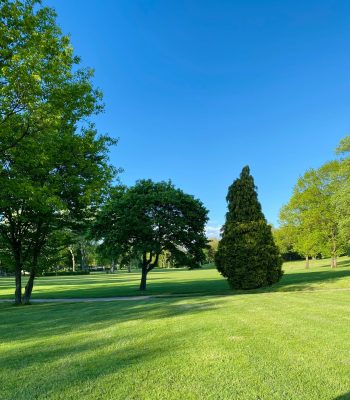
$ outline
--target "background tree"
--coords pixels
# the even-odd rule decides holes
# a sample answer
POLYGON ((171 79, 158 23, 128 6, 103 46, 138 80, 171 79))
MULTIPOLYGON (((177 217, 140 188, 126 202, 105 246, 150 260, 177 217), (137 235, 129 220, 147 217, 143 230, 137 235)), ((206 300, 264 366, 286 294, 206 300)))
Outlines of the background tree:
POLYGON ((282 225, 289 229, 294 236, 293 243, 293 248, 306 257, 308 269, 309 264, 308 257, 320 254, 331 257, 331 266, 336 268, 337 258, 344 250, 344 241, 340 233, 339 224, 340 219, 336 207, 334 207, 334 197, 339 191, 342 185, 342 180, 340 174, 340 163, 336 160, 323 165, 318 169, 310 169, 298 180, 289 203, 281 210, 280 218, 282 225))
POLYGON ((240 177, 229 188, 227 197, 228 207, 225 223, 222 230, 222 236, 216 255, 216 265, 221 274, 227 278, 232 288, 237 289, 252 289, 270 285, 278 281, 282 275, 282 259, 274 242, 270 225, 268 225, 262 211, 257 196, 256 188, 248 166, 242 169, 240 177))
POLYGON ((169 182, 162 182, 156 183, 149 180, 140 180, 131 188, 121 187, 115 188, 112 192, 109 200, 99 214, 93 230, 96 239, 101 240, 111 248, 112 248, 125 260, 139 259, 142 271, 140 290, 146 290, 147 274, 158 265, 160 255, 164 252, 168 252, 177 261, 183 265, 192 267, 204 260, 203 250, 206 246, 207 240, 204 231, 208 212, 200 201, 176 188, 169 182))
POLYGON ((215 255, 217 251, 218 247, 219 240, 216 238, 210 238, 208 241, 208 248, 205 250, 206 260, 207 263, 213 263, 215 260, 215 255))
MULTIPOLYGON (((297 205, 297 199, 293 196, 291 200, 287 205, 283 206, 280 212, 280 230, 283 236, 284 243, 288 243, 289 248, 291 246, 293 250, 305 258, 305 267, 308 269, 310 265, 310 257, 316 257, 320 250, 320 237, 319 232, 312 229, 312 227, 306 224, 302 217, 302 212, 299 205, 297 205)), ((282 242, 277 241, 277 244, 282 242)))
POLYGON ((283 225, 277 228, 273 228, 272 233, 273 231, 274 240, 279 249, 282 256, 285 261, 300 260, 302 257, 302 255, 295 251, 294 246, 295 248, 295 243, 296 237, 292 226, 285 226, 283 225))
POLYGON ((350 238, 350 136, 346 136, 340 143, 337 149, 337 154, 341 156, 339 163, 339 173, 338 177, 339 182, 337 190, 333 197, 333 203, 332 205, 337 214, 339 225, 339 231, 345 245, 349 246, 350 238))

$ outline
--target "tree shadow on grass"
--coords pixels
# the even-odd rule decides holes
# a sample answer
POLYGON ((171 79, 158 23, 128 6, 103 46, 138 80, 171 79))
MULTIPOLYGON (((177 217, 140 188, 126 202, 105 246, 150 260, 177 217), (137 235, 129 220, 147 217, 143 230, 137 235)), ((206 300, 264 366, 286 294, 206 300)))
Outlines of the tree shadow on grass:
MULTIPOLYGON (((348 260, 343 260, 337 261, 337 267, 349 267, 350 265, 350 260, 346 259, 348 260)), ((321 268, 324 267, 330 267, 330 262, 325 265, 322 265, 321 268)))
POLYGON ((348 393, 345 393, 333 399, 334 400, 350 400, 350 392, 346 392, 348 393))
POLYGON ((184 307, 182 299, 172 298, 170 299, 153 299, 148 301, 142 300, 123 302, 107 302, 101 303, 97 302, 73 303, 45 303, 28 306, 16 307, 12 305, 0 305, 0 314, 1 318, 0 333, 1 343, 19 341, 36 338, 43 339, 68 334, 77 329, 87 331, 91 328, 102 329, 110 324, 122 324, 126 322, 141 320, 145 322, 154 321, 186 314, 193 314, 214 309, 215 305, 207 299, 195 299, 184 307))
MULTIPOLYGON (((333 269, 334 270, 320 271, 311 271, 299 273, 290 273, 285 275, 280 282, 272 286, 269 290, 286 291, 293 291, 318 289, 311 285, 323 282, 330 283, 334 283, 339 280, 343 278, 350 277, 350 269, 343 270, 333 269)), ((350 288, 350 281, 349 286, 350 288)))
MULTIPOLYGON (((112 374, 114 379, 121 379, 123 372, 149 363, 154 367, 154 359, 168 357, 183 346, 183 338, 193 333, 193 328, 183 326, 179 335, 164 327, 167 323, 164 319, 169 318, 189 316, 216 308, 210 301, 194 299, 184 307, 184 303, 176 299, 144 301, 121 303, 112 302, 104 303, 37 304, 31 307, 15 307, 8 305, 0 305, 0 326, 1 350, 0 357, 2 389, 3 398, 23 399, 32 398, 51 398, 49 394, 54 394, 53 398, 66 398, 63 392, 68 391, 71 397, 75 386, 80 387, 76 398, 90 385, 90 390, 95 390, 94 382, 106 379, 112 374)), ((93 398, 112 398, 107 393, 105 397, 101 395, 93 398)), ((99 391, 104 390, 103 384, 99 384, 99 391)))
POLYGON ((38 292, 34 294, 33 298, 57 298, 61 297, 70 298, 85 298, 121 296, 156 295, 223 295, 247 293, 278 292, 302 291, 307 290, 317 290, 320 283, 333 284, 344 278, 350 277, 350 269, 335 269, 335 270, 299 272, 286 274, 279 283, 267 288, 245 291, 235 291, 230 289, 226 279, 222 278, 202 279, 199 274, 195 279, 181 280, 158 281, 156 277, 150 277, 148 284, 148 289, 144 292, 138 291, 138 282, 133 281, 119 285, 117 281, 108 285, 100 285, 97 287, 90 286, 86 287, 61 289, 58 292, 53 285, 52 291, 43 293, 38 292))
MULTIPOLYGON (((164 329, 165 319, 196 314, 214 309, 212 302, 194 300, 184 308, 184 303, 177 299, 165 300, 154 300, 147 302, 140 301, 124 303, 44 304, 20 308, 7 305, 0 306, 0 334, 2 349, 0 356, 2 391, 4 398, 35 398, 50 398, 45 393, 53 392, 57 395, 69 388, 78 389, 77 398, 80 392, 85 390, 85 385, 108 376, 122 373, 124 369, 131 368, 165 357, 183 346, 183 338, 192 333, 184 326, 179 336, 170 330, 164 329)), ((104 390, 101 384, 99 390, 104 390)))
POLYGON ((323 265, 316 269, 291 271, 283 276, 281 281, 271 287, 246 291, 237 291, 231 290, 226 280, 217 273, 217 277, 202 277, 199 270, 198 274, 191 271, 180 271, 183 276, 188 273, 189 279, 176 279, 176 273, 167 280, 165 270, 156 270, 151 272, 148 279, 148 289, 144 292, 138 291, 139 275, 133 274, 129 279, 127 274, 123 273, 115 279, 103 278, 89 278, 82 281, 68 279, 68 281, 63 280, 56 285, 54 278, 50 287, 50 282, 39 280, 34 287, 33 299, 78 298, 88 298, 147 295, 160 295, 164 296, 171 295, 234 295, 246 293, 285 292, 312 290, 326 288, 344 278, 350 277, 350 268, 341 268, 349 265, 349 260, 341 260, 338 269, 323 269, 323 265))

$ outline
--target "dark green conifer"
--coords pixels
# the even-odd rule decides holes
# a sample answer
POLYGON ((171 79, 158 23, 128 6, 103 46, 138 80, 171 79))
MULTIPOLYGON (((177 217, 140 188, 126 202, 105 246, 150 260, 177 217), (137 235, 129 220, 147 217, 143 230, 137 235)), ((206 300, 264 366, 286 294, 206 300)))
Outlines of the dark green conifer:
POLYGON ((228 210, 222 232, 222 238, 219 244, 215 259, 217 268, 221 274, 227 278, 232 288, 237 289, 252 289, 267 286, 279 281, 283 273, 281 269, 282 265, 282 259, 273 238, 271 228, 267 223, 258 200, 255 184, 247 165, 242 171, 239 179, 235 180, 229 188, 226 199, 228 203, 228 210))

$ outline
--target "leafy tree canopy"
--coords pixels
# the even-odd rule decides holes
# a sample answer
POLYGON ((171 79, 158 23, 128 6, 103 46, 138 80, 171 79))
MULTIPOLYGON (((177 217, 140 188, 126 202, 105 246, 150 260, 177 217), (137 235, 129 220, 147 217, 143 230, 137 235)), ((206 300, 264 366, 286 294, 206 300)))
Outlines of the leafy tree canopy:
POLYGON ((5 0, 0 3, 0 92, 0 194, 0 227, 1 243, 5 248, 3 254, 11 254, 11 263, 15 271, 16 281, 15 303, 29 302, 35 276, 40 266, 44 267, 43 258, 46 250, 56 242, 57 232, 63 228, 77 229, 88 221, 102 200, 104 193, 116 171, 108 162, 108 149, 116 141, 106 136, 99 136, 88 118, 102 109, 101 93, 93 87, 91 80, 92 71, 79 68, 79 58, 75 57, 68 37, 63 35, 56 23, 54 11, 35 0, 5 0), (21 269, 30 270, 30 277, 22 299, 21 269))
POLYGON ((333 205, 338 215, 340 233, 347 244, 349 244, 350 240, 350 136, 346 136, 340 143, 337 149, 337 154, 341 156, 338 179, 342 180, 338 186, 338 189, 333 198, 333 205))
POLYGON ((305 257, 314 256, 320 253, 324 256, 332 256, 332 266, 336 266, 336 258, 344 250, 344 242, 340 234, 339 225, 340 217, 334 204, 334 199, 343 184, 340 172, 341 163, 336 160, 325 164, 318 169, 310 169, 298 180, 289 203, 283 207, 280 214, 280 218, 282 226, 289 230, 295 251, 305 255, 305 257))
POLYGON ((142 278, 140 290, 146 289, 146 276, 157 265, 160 255, 166 251, 180 264, 191 267, 204 260, 203 250, 208 243, 204 232, 208 212, 200 201, 178 189, 170 182, 160 182, 156 183, 150 180, 140 180, 132 188, 118 187, 113 190, 109 200, 100 213, 93 229, 93 234, 111 248, 125 260, 130 260, 134 258, 139 258, 142 269, 142 278))
POLYGON ((41 6, 41 2, 37 0, 1 0, 0 5, 0 154, 6 154, 7 150, 19 144, 24 138, 44 131, 49 128, 61 126, 63 120, 68 125, 73 126, 83 118, 102 110, 101 93, 92 86, 91 82, 92 70, 79 68, 79 58, 75 56, 68 36, 63 35, 56 23, 56 15, 53 9, 41 6))

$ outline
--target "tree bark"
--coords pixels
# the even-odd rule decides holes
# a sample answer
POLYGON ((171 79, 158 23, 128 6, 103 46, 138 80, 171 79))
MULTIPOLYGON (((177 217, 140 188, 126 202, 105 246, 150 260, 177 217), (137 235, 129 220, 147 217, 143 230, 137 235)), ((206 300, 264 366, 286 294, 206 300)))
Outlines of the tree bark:
POLYGON ((39 244, 35 249, 29 278, 25 288, 24 294, 22 300, 22 304, 26 305, 30 303, 30 300, 33 288, 35 276, 36 274, 38 263, 38 258, 40 253, 41 247, 39 244))
POLYGON ((33 271, 31 271, 29 279, 26 285, 24 294, 22 299, 22 303, 26 305, 30 303, 30 300, 34 283, 35 276, 35 272, 33 271))
POLYGON ((16 285, 15 292, 15 304, 17 305, 21 304, 22 296, 22 266, 21 249, 20 245, 13 243, 12 245, 12 249, 15 261, 15 287, 16 285))
POLYGON ((22 296, 22 279, 21 281, 22 276, 21 267, 21 263, 17 264, 17 262, 16 261, 15 274, 15 286, 16 284, 15 293, 15 304, 17 305, 21 304, 22 296))
POLYGON ((333 235, 333 248, 332 253, 331 268, 336 268, 337 266, 337 244, 335 239, 333 235))
POLYGON ((306 264, 305 268, 308 269, 309 269, 310 265, 310 262, 308 254, 305 258, 306 262, 306 264))
POLYGON ((112 258, 111 263, 111 267, 110 272, 113 273, 114 273, 115 267, 115 263, 114 258, 112 258))
POLYGON ((152 263, 152 253, 151 251, 149 259, 147 261, 146 254, 143 255, 142 270, 141 280, 140 285, 140 290, 146 290, 147 274, 158 265, 159 258, 159 254, 157 253, 155 257, 155 261, 152 263))
POLYGON ((337 258, 336 256, 332 256, 331 263, 331 268, 336 268, 337 266, 337 258))
POLYGON ((138 288, 142 291, 146 290, 147 272, 148 274, 147 266, 142 266, 142 273, 141 277, 140 288, 138 288))
POLYGON ((76 270, 76 266, 74 253, 71 247, 68 248, 68 249, 71 255, 72 269, 74 273, 76 270))

